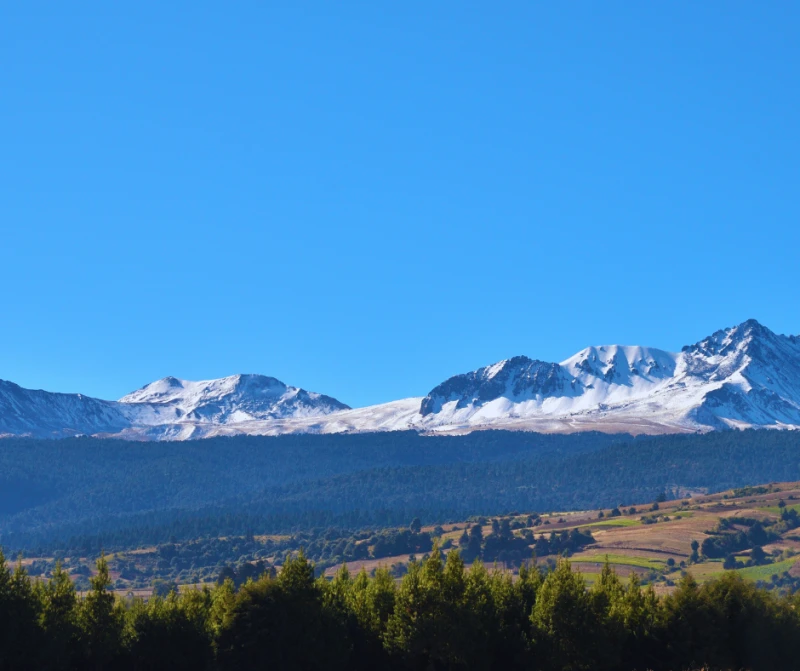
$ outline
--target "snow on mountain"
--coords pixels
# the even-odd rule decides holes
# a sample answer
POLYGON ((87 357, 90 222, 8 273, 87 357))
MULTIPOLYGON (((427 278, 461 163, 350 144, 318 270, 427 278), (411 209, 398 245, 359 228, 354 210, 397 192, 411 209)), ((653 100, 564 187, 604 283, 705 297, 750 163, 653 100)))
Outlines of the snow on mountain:
POLYGON ((558 365, 517 357, 450 379, 433 389, 421 404, 421 419, 415 425, 433 431, 484 428, 521 428, 548 431, 601 430, 645 432, 661 432, 759 426, 774 427, 800 427, 800 338, 777 335, 752 319, 738 326, 716 332, 708 338, 677 353, 642 347, 606 346, 587 348, 558 365))
POLYGON ((219 379, 194 382, 168 377, 149 384, 119 400, 122 411, 134 424, 143 425, 168 424, 182 422, 221 424, 230 424, 258 420, 277 419, 291 417, 314 417, 348 409, 348 406, 331 397, 286 385, 275 378, 259 375, 237 375, 219 379))
POLYGON ((684 348, 682 352, 686 379, 707 380, 708 391, 699 405, 690 411, 689 417, 699 424, 717 428, 744 426, 800 426, 800 337, 777 335, 754 320, 748 320, 737 327, 719 331, 699 343, 684 348))
POLYGON ((78 394, 60 394, 24 389, 12 383, 0 381, 0 435, 26 435, 40 437, 58 437, 82 434, 125 437, 139 439, 182 439, 209 434, 209 428, 250 422, 291 418, 313 418, 350 408, 332 397, 286 385, 275 378, 258 375, 236 375, 220 379, 195 382, 168 377, 149 384, 115 402, 99 400, 78 394))
POLYGON ((502 399, 512 404, 538 402, 547 397, 570 396, 574 391, 574 381, 559 365, 530 359, 524 356, 519 356, 465 374, 454 376, 433 389, 422 401, 420 411, 422 417, 446 413, 467 418, 478 408, 482 408, 502 399))
POLYGON ((345 410, 325 415, 247 421, 227 424, 213 424, 181 423, 169 425, 132 428, 122 433, 119 437, 142 439, 179 440, 220 436, 252 435, 319 434, 348 433, 405 430, 413 429, 419 414, 421 398, 415 397, 373 406, 345 410))
POLYGON ((12 383, 0 381, 0 434, 51 437, 86 434, 144 440, 181 440, 223 435, 265 435, 410 430, 434 433, 453 433, 495 428, 559 432, 594 430, 611 432, 658 433, 753 427, 800 428, 800 337, 777 335, 753 319, 734 327, 721 330, 677 353, 646 347, 612 345, 587 348, 558 364, 519 356, 453 377, 436 386, 427 396, 353 409, 328 396, 285 385, 274 378, 257 375, 241 375, 196 382, 167 377, 113 402, 72 394, 57 394, 23 389, 12 383))
POLYGON ((52 393, 47 391, 25 389, 11 382, 0 380, 0 436, 16 435, 42 437, 58 437, 101 432, 114 433, 123 429, 127 424, 127 420, 114 403, 96 399, 79 394, 52 393))
POLYGON ((433 389, 420 405, 424 425, 431 428, 444 423, 459 426, 488 425, 525 418, 567 416, 592 410, 604 405, 627 402, 646 396, 663 385, 675 370, 675 355, 659 350, 637 347, 608 346, 587 348, 560 364, 532 360, 525 357, 515 357, 464 375, 454 377, 433 389))

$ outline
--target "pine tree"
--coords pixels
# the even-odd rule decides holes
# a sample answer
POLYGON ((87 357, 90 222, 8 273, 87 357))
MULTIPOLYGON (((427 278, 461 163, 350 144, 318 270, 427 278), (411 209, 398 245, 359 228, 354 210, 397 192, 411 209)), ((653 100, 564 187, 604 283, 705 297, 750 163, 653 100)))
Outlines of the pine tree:
POLYGON ((189 671, 207 668, 212 659, 212 649, 209 630, 206 625, 211 605, 211 596, 209 590, 193 590, 182 595, 172 592, 165 598, 153 597, 147 603, 137 600, 128 612, 130 657, 133 668, 150 671, 189 671))
POLYGON ((382 635, 385 624, 393 609, 395 586, 394 581, 385 568, 379 568, 371 581, 363 567, 358 575, 348 583, 347 606, 354 622, 350 620, 351 631, 350 635, 353 642, 352 661, 353 668, 365 669, 385 668, 388 664, 388 656, 383 646, 382 635))
POLYGON ((218 664, 221 669, 269 668, 276 669, 346 669, 351 661, 352 642, 340 618, 339 602, 334 609, 324 598, 325 588, 314 579, 314 567, 301 551, 296 558, 288 557, 276 579, 265 576, 257 581, 251 581, 242 586, 236 595, 231 609, 225 615, 217 640, 218 664))
POLYGON ((80 631, 77 622, 78 602, 74 586, 67 573, 58 562, 49 581, 38 582, 35 587, 41 605, 40 624, 45 637, 43 652, 43 668, 55 670, 70 669, 76 664, 79 653, 80 631))
POLYGON ((510 573, 495 570, 490 577, 491 600, 493 609, 492 621, 488 630, 489 635, 487 645, 491 662, 489 668, 530 668, 532 660, 529 656, 530 648, 530 616, 535 597, 531 600, 531 575, 525 570, 517 581, 513 581, 510 573))
POLYGON ((124 610, 122 604, 118 602, 111 588, 111 583, 106 559, 103 555, 97 562, 97 574, 90 579, 91 589, 79 606, 78 617, 83 653, 87 661, 87 667, 99 671, 113 668, 123 651, 124 610))
POLYGON ((595 582, 590 591, 590 599, 592 604, 593 614, 596 623, 592 633, 596 644, 596 668, 617 669, 621 663, 620 655, 626 639, 625 618, 625 588, 614 570, 606 559, 599 577, 595 582))
POLYGON ((547 576, 538 592, 531 618, 537 643, 537 658, 544 661, 546 668, 562 671, 572 671, 591 668, 594 641, 591 636, 595 623, 592 607, 583 577, 578 573, 573 572, 568 561, 560 560, 555 570, 547 576))
POLYGON ((384 637, 385 643, 390 652, 405 660, 414 667, 424 668, 430 665, 437 666, 442 657, 441 618, 443 576, 443 567, 437 545, 429 558, 421 563, 411 562, 396 594, 394 611, 388 620, 384 637))
POLYGON ((466 548, 462 551, 462 555, 465 562, 471 562, 480 557, 482 552, 483 534, 481 524, 476 524, 471 527, 466 548))
POLYGON ((0 550, 0 671, 12 671, 40 668, 42 639, 39 623, 40 602, 34 592, 25 571, 20 562, 13 573, 7 568, 4 556, 0 550))

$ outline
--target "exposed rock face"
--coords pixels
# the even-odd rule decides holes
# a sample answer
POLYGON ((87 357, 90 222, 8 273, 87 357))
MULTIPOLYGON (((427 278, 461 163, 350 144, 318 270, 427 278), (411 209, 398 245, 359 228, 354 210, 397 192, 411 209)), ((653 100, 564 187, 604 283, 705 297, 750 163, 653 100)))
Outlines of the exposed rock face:
POLYGON ((455 400, 457 409, 487 402, 502 396, 516 399, 531 398, 557 395, 567 390, 571 384, 570 376, 557 364, 534 360, 524 356, 519 356, 485 367, 472 372, 454 376, 436 387, 422 400, 420 414, 424 417, 441 411, 444 405, 455 400))

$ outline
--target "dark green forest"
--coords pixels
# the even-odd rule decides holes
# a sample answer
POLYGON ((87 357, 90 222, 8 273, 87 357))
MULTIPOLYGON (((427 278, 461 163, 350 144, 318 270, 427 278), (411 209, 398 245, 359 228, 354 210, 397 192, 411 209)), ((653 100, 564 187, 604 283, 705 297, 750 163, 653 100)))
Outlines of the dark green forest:
POLYGON ((8 439, 0 441, 0 542, 11 551, 46 551, 77 547, 94 552, 196 538, 305 531, 333 527, 351 530, 401 527, 417 516, 428 524, 462 520, 471 516, 606 507, 652 500, 661 492, 695 488, 713 492, 756 483, 800 479, 800 436, 793 432, 751 431, 636 438, 598 434, 558 435, 489 431, 454 437, 428 437, 409 432, 332 436, 241 437, 174 443, 133 443, 85 438, 54 441, 8 439))
POLYGON ((407 573, 399 583, 386 570, 350 575, 344 567, 333 580, 314 578, 314 568, 302 553, 285 561, 282 569, 247 581, 237 588, 230 579, 215 587, 167 593, 164 597, 119 599, 111 591, 106 560, 99 560, 88 593, 77 594, 67 574, 57 568, 50 581, 31 580, 20 565, 13 571, 0 564, 0 670, 148 670, 351 669, 442 670, 537 669, 548 671, 712 668, 780 671, 797 668, 800 652, 800 598, 764 592, 731 573, 701 586, 687 573, 672 594, 659 598, 651 587, 642 587, 633 573, 624 583, 607 565, 590 589, 564 559, 552 568, 523 565, 518 577, 487 569, 478 561, 467 571, 458 551, 444 556, 435 546, 428 557, 412 562, 407 573))

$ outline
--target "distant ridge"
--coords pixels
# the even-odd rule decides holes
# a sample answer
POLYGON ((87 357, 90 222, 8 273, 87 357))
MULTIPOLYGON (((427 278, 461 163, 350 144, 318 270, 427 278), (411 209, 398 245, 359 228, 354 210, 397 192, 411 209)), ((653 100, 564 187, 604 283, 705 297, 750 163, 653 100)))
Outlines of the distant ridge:
POLYGON ((586 348, 559 364, 519 356, 449 378, 424 396, 354 410, 332 397, 290 386, 274 378, 260 375, 236 375, 220 379, 195 382, 168 377, 149 384, 115 402, 90 398, 79 394, 59 394, 27 389, 0 380, 0 435, 59 437, 83 434, 143 440, 180 440, 222 435, 265 435, 412 430, 435 433, 459 433, 497 428, 549 432, 602 431, 612 433, 652 434, 746 428, 800 429, 800 337, 777 335, 753 319, 720 331, 675 353, 647 347, 611 345, 586 348))
POLYGON ((195 382, 169 377, 153 382, 115 402, 95 399, 78 394, 60 394, 24 389, 12 383, 0 381, 0 434, 39 437, 61 437, 85 434, 107 437, 112 436, 135 439, 187 439, 208 434, 203 430, 258 421, 264 422, 288 418, 315 418, 350 408, 346 405, 331 397, 287 385, 275 378, 259 375, 235 375, 225 378, 195 382))

